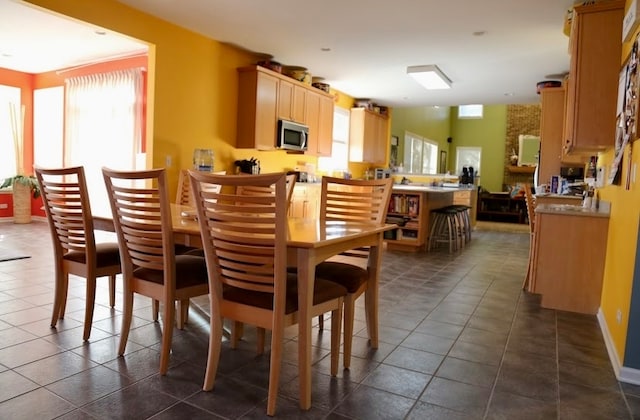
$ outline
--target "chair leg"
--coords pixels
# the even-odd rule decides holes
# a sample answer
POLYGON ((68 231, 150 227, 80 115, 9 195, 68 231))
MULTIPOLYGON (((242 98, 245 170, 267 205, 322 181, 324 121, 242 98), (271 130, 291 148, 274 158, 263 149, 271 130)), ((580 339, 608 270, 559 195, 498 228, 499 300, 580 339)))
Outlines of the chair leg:
POLYGON ((64 294, 63 290, 66 285, 64 278, 67 274, 62 273, 61 269, 56 269, 55 282, 55 287, 53 308, 51 322, 51 327, 55 328, 57 324, 58 319, 61 318, 61 309, 63 305, 64 294))
POLYGON ((173 331, 173 327, 175 320, 175 302, 165 302, 164 307, 162 336, 160 358, 160 374, 165 375, 168 369, 173 331))
POLYGON ((203 389, 205 391, 209 391, 213 388, 221 350, 223 330, 223 321, 211 302, 210 308, 211 317, 210 322, 210 334, 208 354, 203 389))
POLYGON ((132 318, 133 307, 133 303, 134 297, 133 292, 125 290, 123 300, 123 314, 121 331, 118 354, 119 356, 123 355, 125 351, 131 324, 132 318))
POLYGON ((152 318, 154 322, 158 322, 159 316, 158 318, 159 310, 159 301, 154 299, 152 301, 152 318))
MULTIPOLYGON (((350 364, 352 349, 353 333, 355 310, 355 300, 353 295, 348 294, 344 300, 344 351, 343 362, 345 370, 350 368, 350 364)), ((334 319, 332 314, 332 344, 333 342, 333 331, 334 325, 333 323, 334 319)))
POLYGON ((243 333, 243 323, 236 321, 232 321, 231 334, 230 341, 230 345, 232 349, 235 349, 240 338, 242 337, 243 333))
POLYGON ((283 347, 284 324, 283 315, 277 316, 273 323, 274 327, 272 332, 269 380, 267 406, 267 415, 271 417, 275 415, 279 384, 283 347))
MULTIPOLYGON (((337 374, 339 363, 339 350, 341 334, 341 327, 342 321, 344 300, 340 299, 341 301, 338 308, 332 311, 331 326, 331 376, 335 377, 337 374)), ((353 318, 351 318, 351 334, 353 331, 353 318)), ((346 351, 345 352, 345 368, 348 368, 347 364, 346 351)), ((346 330, 345 331, 345 349, 347 342, 346 330)), ((350 348, 349 350, 349 358, 350 356, 350 348)), ((345 319, 345 325, 346 323, 346 317, 345 319)))
POLYGON ((68 273, 64 273, 62 276, 61 297, 60 309, 59 314, 59 319, 64 319, 66 308, 67 299, 68 293, 68 273))
POLYGON ((85 310, 85 316, 84 325, 83 340, 88 341, 91 332, 92 320, 94 310, 96 290, 96 277, 91 277, 86 279, 86 287, 85 310))
POLYGON ((116 277, 116 275, 109 276, 109 297, 110 307, 113 308, 115 307, 115 301, 116 277))
POLYGON ((324 328, 324 314, 322 314, 318 316, 318 326, 320 331, 322 331, 324 328))
POLYGON ((257 330, 256 351, 258 355, 260 355, 264 354, 265 341, 266 329, 264 328, 258 327, 257 330))
POLYGON ((189 299, 184 299, 179 301, 178 300, 177 321, 177 325, 178 329, 182 330, 184 328, 184 324, 187 322, 189 309, 189 299))

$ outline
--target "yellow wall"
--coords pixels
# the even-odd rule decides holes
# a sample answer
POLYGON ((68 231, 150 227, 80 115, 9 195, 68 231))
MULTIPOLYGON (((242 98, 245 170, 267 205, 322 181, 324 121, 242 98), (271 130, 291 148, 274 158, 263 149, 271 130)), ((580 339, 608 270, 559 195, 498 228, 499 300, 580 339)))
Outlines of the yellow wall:
MULTIPOLYGON (((280 171, 297 166, 302 162, 318 162, 316 157, 274 151, 264 152, 253 149, 235 149, 238 76, 235 68, 256 63, 258 58, 247 52, 202 36, 136 10, 112 0, 29 0, 29 2, 62 14, 121 33, 148 43, 153 47, 150 55, 148 121, 150 159, 154 167, 164 167, 169 156, 173 164, 169 168, 170 190, 175 191, 179 169, 191 167, 192 153, 194 148, 212 148, 215 154, 214 170, 226 170, 229 174, 235 171, 234 160, 255 157, 260 160, 262 172, 280 171)), ((353 105, 353 97, 338 93, 338 104, 348 109, 353 105)))
MULTIPOLYGON (((601 305, 601 309, 620 362, 624 361, 625 346, 628 329, 630 303, 636 251, 636 242, 638 230, 638 219, 640 212, 640 190, 637 183, 631 185, 630 190, 626 190, 624 184, 628 171, 629 153, 633 146, 632 162, 639 164, 640 145, 637 141, 626 147, 625 154, 622 163, 622 185, 615 185, 607 186, 601 190, 601 198, 611 202, 611 210, 601 305), (622 320, 619 324, 616 319, 616 314, 619 309, 622 314, 622 320)), ((609 167, 613 159, 613 150, 599 156, 598 166, 609 167)), ((621 68, 631 49, 632 42, 623 44, 621 68)), ((626 0, 627 10, 632 0, 626 0)))

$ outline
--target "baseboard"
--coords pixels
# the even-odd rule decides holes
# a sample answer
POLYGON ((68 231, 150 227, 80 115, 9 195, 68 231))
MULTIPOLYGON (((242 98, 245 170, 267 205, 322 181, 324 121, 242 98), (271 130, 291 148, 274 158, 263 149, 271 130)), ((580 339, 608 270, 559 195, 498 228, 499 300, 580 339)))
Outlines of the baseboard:
POLYGON ((640 385, 640 370, 623 366, 620 361, 614 344, 612 339, 604 316, 601 309, 598 309, 597 318, 601 329, 609 357, 616 377, 618 381, 636 385, 640 385))

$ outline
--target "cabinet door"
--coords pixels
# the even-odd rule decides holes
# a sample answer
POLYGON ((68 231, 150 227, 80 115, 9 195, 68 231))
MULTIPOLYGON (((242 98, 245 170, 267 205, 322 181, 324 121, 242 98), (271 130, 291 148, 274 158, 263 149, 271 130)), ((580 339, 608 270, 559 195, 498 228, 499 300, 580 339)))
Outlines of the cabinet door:
POLYGON ((331 156, 332 152, 333 136, 334 103, 333 98, 320 95, 320 101, 318 131, 318 135, 317 156, 331 156))
POLYGON ((385 164, 388 145, 387 137, 388 131, 388 120, 386 117, 363 108, 354 108, 351 110, 350 131, 350 137, 349 141, 350 153, 349 160, 353 162, 364 162, 372 164, 385 164))
POLYGON ((254 71, 241 71, 239 75, 239 91, 237 125, 237 138, 236 147, 241 148, 255 148, 261 150, 270 150, 275 149, 277 121, 277 104, 278 82, 277 78, 263 72, 252 70, 254 71))
POLYGON ((278 100, 278 118, 303 124, 307 124, 306 115, 306 89, 289 81, 280 79, 279 83, 278 100))
POLYGON ((309 128, 308 143, 308 149, 307 153, 311 155, 318 155, 319 133, 319 122, 320 100, 320 95, 314 92, 307 92, 306 97, 306 109, 307 113, 306 118, 306 123, 309 128))
POLYGON ((620 68, 621 46, 620 38, 625 4, 624 0, 615 0, 574 7, 570 43, 571 61, 567 89, 566 116, 564 144, 565 153, 592 153, 613 147, 615 139, 615 127, 618 85, 620 68))
POLYGON ((292 114, 294 98, 293 93, 293 83, 283 80, 279 80, 278 103, 278 118, 291 121, 293 120, 293 112, 292 114))

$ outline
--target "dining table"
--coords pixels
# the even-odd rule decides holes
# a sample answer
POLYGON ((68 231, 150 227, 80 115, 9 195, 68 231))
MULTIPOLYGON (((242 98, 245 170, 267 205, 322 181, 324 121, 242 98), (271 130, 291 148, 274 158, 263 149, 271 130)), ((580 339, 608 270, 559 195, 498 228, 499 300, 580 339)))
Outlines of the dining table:
MULTIPOLYGON (((366 291, 366 299, 373 302, 366 316, 371 348, 378 348, 378 292, 384 232, 398 227, 394 224, 385 224, 339 221, 323 221, 319 219, 289 218, 287 237, 287 266, 297 266, 299 311, 298 334, 299 392, 299 408, 306 410, 311 407, 311 348, 312 318, 310 314, 313 298, 316 265, 345 251, 360 247, 369 247, 370 251, 367 266, 369 274, 369 286, 366 291)), ((202 242, 199 224, 195 217, 196 213, 195 208, 183 205, 171 204, 173 234, 175 243, 195 247, 202 247, 202 242)), ((94 217, 94 228, 105 230, 113 230, 113 221, 106 217, 94 217)))

